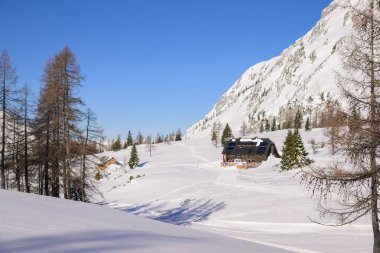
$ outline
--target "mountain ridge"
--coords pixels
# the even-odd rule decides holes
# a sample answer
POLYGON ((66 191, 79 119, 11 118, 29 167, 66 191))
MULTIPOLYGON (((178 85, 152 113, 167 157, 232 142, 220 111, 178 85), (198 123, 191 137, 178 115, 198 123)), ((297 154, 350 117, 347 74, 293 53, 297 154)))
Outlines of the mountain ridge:
POLYGON ((246 70, 238 80, 226 91, 208 114, 187 130, 187 138, 202 137, 209 135, 213 125, 217 122, 224 124, 229 123, 235 135, 244 121, 250 128, 251 132, 257 132, 261 121, 275 117, 280 123, 284 121, 286 111, 290 107, 300 107, 311 114, 312 108, 317 108, 321 102, 320 97, 327 93, 333 96, 339 96, 335 78, 335 71, 341 71, 339 50, 342 46, 346 37, 350 34, 352 25, 348 9, 343 7, 341 0, 335 0, 321 12, 321 18, 311 30, 283 51, 279 55, 268 60, 258 63, 246 70))

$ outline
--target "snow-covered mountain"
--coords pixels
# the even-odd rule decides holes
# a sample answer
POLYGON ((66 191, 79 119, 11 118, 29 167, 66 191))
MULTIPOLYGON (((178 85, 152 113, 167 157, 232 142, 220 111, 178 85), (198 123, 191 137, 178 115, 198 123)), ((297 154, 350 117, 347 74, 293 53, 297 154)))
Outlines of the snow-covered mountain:
POLYGON ((305 109, 317 106, 320 102, 321 95, 330 93, 334 98, 337 94, 336 76, 335 72, 341 69, 339 50, 342 46, 346 37, 352 32, 352 23, 348 8, 343 8, 343 0, 334 0, 322 13, 321 18, 309 32, 276 57, 264 62, 259 63, 248 69, 220 99, 206 116, 187 130, 187 137, 199 137, 209 135, 213 124, 218 121, 223 124, 228 123, 236 133, 244 121, 249 124, 253 130, 257 130, 260 120, 276 116, 281 121, 287 108, 291 106, 301 106, 305 109))

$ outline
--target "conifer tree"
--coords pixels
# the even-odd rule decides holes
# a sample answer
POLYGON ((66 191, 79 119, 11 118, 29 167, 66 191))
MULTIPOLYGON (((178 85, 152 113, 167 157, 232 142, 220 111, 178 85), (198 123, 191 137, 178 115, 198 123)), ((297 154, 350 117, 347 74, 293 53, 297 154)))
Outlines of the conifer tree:
POLYGON ((294 158, 295 154, 294 141, 293 134, 291 130, 288 130, 288 133, 284 142, 284 144, 282 150, 282 155, 280 165, 281 170, 291 170, 294 166, 294 158))
POLYGON ((133 169, 138 166, 139 162, 138 152, 137 151, 136 144, 134 144, 131 150, 130 158, 128 163, 130 168, 133 169))
POLYGON ((309 117, 308 117, 305 124, 305 131, 310 131, 311 129, 311 125, 309 117))
POLYGON ((182 134, 181 129, 178 129, 175 136, 175 141, 181 141, 182 139, 182 134))
POLYGON ((111 148, 113 151, 117 151, 121 149, 121 139, 120 134, 117 138, 117 140, 113 143, 111 148))
POLYGON ((298 130, 296 128, 293 134, 293 141, 295 150, 294 157, 294 162, 295 168, 301 168, 305 166, 310 164, 311 160, 307 157, 308 155, 307 151, 305 150, 303 142, 298 130))
POLYGON ((228 141, 232 139, 233 137, 232 131, 231 130, 228 124, 229 123, 227 123, 223 131, 221 139, 221 143, 224 147, 228 142, 228 141))
POLYGON ((128 131, 127 141, 126 142, 126 146, 128 147, 133 145, 133 140, 132 136, 131 131, 128 131))
POLYGON ((294 121, 294 128, 297 129, 301 129, 302 127, 303 122, 302 115, 301 111, 298 108, 294 121))
POLYGON ((259 132, 260 130, 260 133, 264 132, 264 127, 263 123, 261 123, 260 128, 259 132))
POLYGON ((289 130, 283 146, 282 153, 283 153, 281 158, 280 167, 283 170, 287 170, 301 168, 305 166, 310 164, 311 160, 307 157, 308 155, 305 149, 300 135, 298 129, 295 129, 293 134, 291 130, 289 130))

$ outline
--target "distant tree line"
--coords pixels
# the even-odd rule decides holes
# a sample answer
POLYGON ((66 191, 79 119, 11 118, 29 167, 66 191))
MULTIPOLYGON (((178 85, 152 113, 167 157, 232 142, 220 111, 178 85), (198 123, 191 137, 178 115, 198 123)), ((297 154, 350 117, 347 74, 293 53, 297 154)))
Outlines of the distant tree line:
POLYGON ((110 144, 109 149, 113 151, 117 151, 121 149, 125 149, 134 145, 148 144, 169 143, 176 141, 182 141, 183 135, 181 129, 179 128, 176 132, 172 132, 168 134, 164 135, 157 133, 156 137, 154 138, 153 139, 151 135, 144 137, 144 135, 139 131, 133 139, 131 131, 128 131, 127 138, 125 142, 123 143, 119 134, 116 140, 112 140, 110 144))

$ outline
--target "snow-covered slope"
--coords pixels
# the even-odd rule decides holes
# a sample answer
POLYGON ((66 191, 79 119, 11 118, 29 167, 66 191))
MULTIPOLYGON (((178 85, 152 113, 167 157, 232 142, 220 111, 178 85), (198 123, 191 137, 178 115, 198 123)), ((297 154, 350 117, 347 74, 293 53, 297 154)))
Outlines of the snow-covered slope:
POLYGON ((214 122, 229 123, 233 131, 237 132, 243 121, 248 122, 253 129, 257 129, 259 120, 273 116, 279 117, 278 122, 280 122, 284 111, 289 105, 296 106, 303 106, 303 108, 311 108, 319 103, 321 94, 330 92, 332 96, 337 95, 337 87, 335 77, 335 71, 341 70, 339 50, 342 46, 345 37, 352 32, 352 24, 348 9, 342 8, 342 1, 335 0, 324 10, 318 23, 305 35, 276 57, 268 61, 259 63, 248 69, 219 100, 211 111, 201 120, 188 129, 187 137, 199 137, 210 135, 210 130, 214 122))
POLYGON ((124 212, 92 204, 79 203, 71 201, 15 192, 0 190, 0 252, 13 253, 52 253, 103 252, 107 253, 116 252, 162 253, 195 252, 255 252, 265 253, 284 252, 288 251, 272 247, 239 240, 164 223, 140 217, 124 212))
MULTIPOLYGON (((276 166, 280 160, 272 157, 258 168, 244 171, 239 171, 232 167, 221 167, 221 148, 215 148, 208 137, 204 138, 196 138, 169 144, 157 144, 150 158, 145 145, 137 145, 141 167, 131 170, 122 166, 111 166, 99 182, 99 189, 103 195, 96 201, 102 201, 104 205, 138 215, 173 224, 221 234, 254 242, 270 245, 297 252, 324 252, 335 253, 339 252, 364 253, 371 251, 372 237, 369 219, 363 219, 347 227, 333 228, 312 223, 308 218, 319 219, 319 214, 315 210, 316 204, 302 185, 297 171, 279 172, 276 166)), ((330 150, 322 143, 327 141, 322 129, 314 129, 308 133, 301 129, 301 134, 311 159, 315 160, 317 165, 331 161, 330 150), (309 142, 313 138, 317 146, 315 156, 309 142)), ((267 137, 274 141, 280 151, 287 130, 263 133, 258 137, 267 137)), ((130 148, 126 150, 105 153, 121 161, 129 160, 130 148)))

